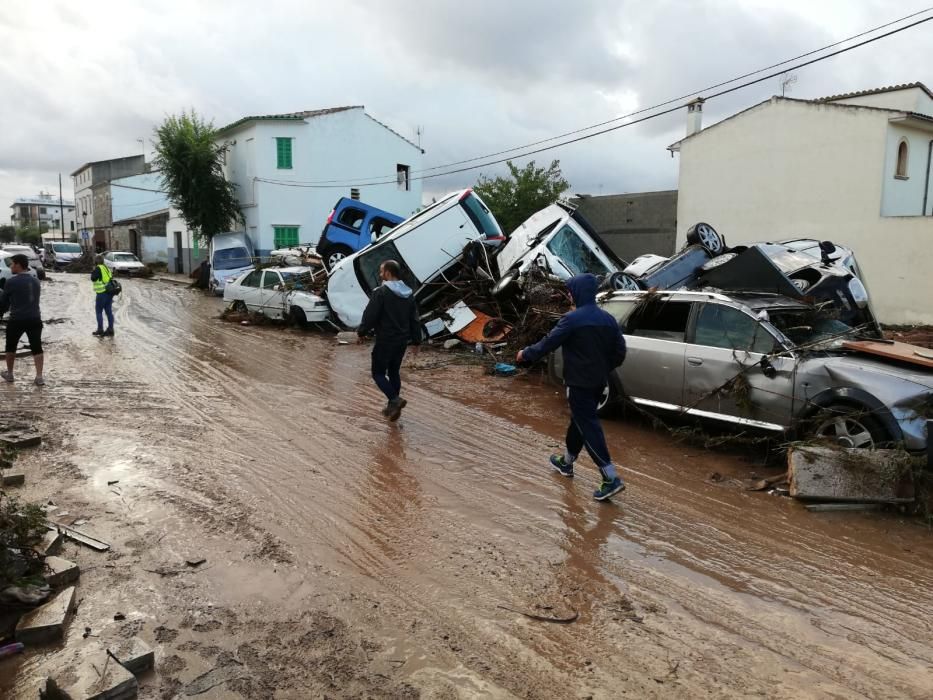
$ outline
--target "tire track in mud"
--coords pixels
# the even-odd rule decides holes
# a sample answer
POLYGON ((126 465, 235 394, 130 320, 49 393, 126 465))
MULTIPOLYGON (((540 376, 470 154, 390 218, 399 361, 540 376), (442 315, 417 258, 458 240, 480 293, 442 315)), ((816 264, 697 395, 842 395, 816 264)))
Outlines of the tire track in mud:
MULTIPOLYGON (((378 417, 379 395, 368 385, 366 352, 318 336, 214 321, 217 306, 190 292, 145 281, 131 281, 117 310, 117 340, 73 339, 74 328, 56 327, 62 349, 99 379, 69 376, 27 402, 35 410, 139 416, 152 443, 163 451, 159 495, 210 527, 238 524, 237 532, 259 539, 266 530, 283 542, 298 562, 326 562, 381 606, 383 634, 401 648, 431 651, 413 676, 528 697, 574 697, 588 690, 599 697, 618 684, 645 697, 709 692, 715 695, 925 697, 932 687, 931 622, 917 611, 933 609, 932 548, 916 543, 908 526, 897 531, 919 553, 909 557, 884 545, 883 526, 862 526, 863 539, 823 518, 801 517, 794 504, 705 485, 679 447, 628 424, 609 424, 608 433, 632 486, 618 506, 598 507, 587 498, 595 474, 584 466, 574 484, 547 474, 540 462, 562 431, 564 409, 556 393, 527 383, 493 384, 466 372, 446 386, 419 372, 407 371, 409 406, 398 426, 388 426, 378 417), (573 605, 582 611, 580 622, 561 628, 526 622, 496 609, 497 603, 527 609, 539 602, 573 605), (630 602, 644 622, 612 612, 621 600, 630 602), (413 620, 421 626, 411 632, 402 623, 413 620), (194 470, 176 465, 195 461, 194 470)), ((68 299, 68 312, 77 317, 91 307, 91 293, 80 290, 68 299)), ((334 602, 351 621, 362 615, 332 590, 334 602)))

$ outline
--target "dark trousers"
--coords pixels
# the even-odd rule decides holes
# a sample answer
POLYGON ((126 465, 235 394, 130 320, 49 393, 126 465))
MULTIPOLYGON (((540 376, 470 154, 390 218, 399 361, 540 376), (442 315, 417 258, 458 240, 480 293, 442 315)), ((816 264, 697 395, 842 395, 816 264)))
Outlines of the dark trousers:
POLYGON ((43 325, 41 320, 37 319, 31 319, 27 320, 9 320, 7 323, 5 349, 6 353, 15 353, 19 342, 23 334, 27 336, 31 353, 35 355, 43 354, 41 339, 43 325))
POLYGON ((401 385, 400 369, 408 344, 381 344, 377 341, 372 350, 372 361, 371 370, 374 381, 390 402, 399 397, 401 385))
POLYGON ((103 316, 106 312, 108 323, 108 328, 113 328, 114 322, 112 309, 113 297, 110 293, 104 292, 96 295, 96 302, 95 307, 98 331, 103 331, 103 316))
POLYGON ((597 408, 603 393, 603 388, 567 387, 567 396, 571 414, 571 421, 567 431, 566 440, 567 451, 572 456, 577 456, 584 447, 605 478, 604 467, 612 463, 605 437, 597 412, 597 408))

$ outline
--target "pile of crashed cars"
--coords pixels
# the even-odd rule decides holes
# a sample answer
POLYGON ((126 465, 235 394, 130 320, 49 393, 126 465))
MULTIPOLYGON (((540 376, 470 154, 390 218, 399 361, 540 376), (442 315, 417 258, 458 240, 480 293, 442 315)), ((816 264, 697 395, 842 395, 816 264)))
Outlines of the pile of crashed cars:
MULTIPOLYGON (((601 411, 622 402, 653 412, 708 419, 744 432, 821 436, 848 447, 900 446, 912 452, 927 450, 927 420, 933 416, 933 351, 884 339, 853 251, 825 241, 802 239, 727 247, 724 237, 704 222, 690 228, 685 247, 673 256, 644 255, 629 263, 620 260, 572 204, 558 202, 536 213, 506 238, 481 198, 470 189, 453 192, 377 237, 364 247, 324 266, 312 248, 283 252, 291 266, 250 271, 225 290, 225 298, 244 309, 262 310, 239 296, 242 285, 270 300, 271 315, 300 322, 318 322, 351 329, 358 325, 370 294, 379 284, 379 265, 390 258, 401 263, 404 281, 415 290, 427 336, 437 341, 453 338, 499 362, 508 362, 516 350, 542 337, 572 304, 563 282, 576 274, 592 273, 602 280, 599 304, 617 318, 627 336, 628 356, 605 389, 601 411)), ((562 365, 559 352, 548 361, 549 375, 560 382, 562 365)))

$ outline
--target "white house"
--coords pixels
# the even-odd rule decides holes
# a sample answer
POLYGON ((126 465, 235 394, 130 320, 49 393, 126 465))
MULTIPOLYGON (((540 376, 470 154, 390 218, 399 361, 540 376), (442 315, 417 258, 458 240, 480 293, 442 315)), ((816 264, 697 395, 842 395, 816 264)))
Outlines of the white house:
POLYGON ((49 238, 61 240, 75 235, 75 206, 73 200, 65 199, 60 201, 59 197, 47 192, 41 192, 36 196, 20 197, 16 198, 11 206, 11 222, 15 227, 34 225, 41 227, 44 223, 49 238))
POLYGON ((933 124, 933 93, 921 82, 811 100, 774 97, 701 130, 702 99, 689 105, 687 137, 668 148, 680 155, 677 225, 678 246, 684 242, 687 228, 699 221, 706 221, 726 236, 728 244, 797 237, 810 237, 839 243, 854 249, 871 293, 876 313, 884 323, 933 323, 933 124))
POLYGON ((406 218, 421 206, 421 183, 411 175, 421 169, 423 150, 366 113, 362 105, 283 114, 245 117, 218 130, 218 139, 227 146, 225 176, 237 186, 237 194, 245 219, 245 226, 260 256, 276 248, 301 243, 316 243, 330 211, 340 196, 351 196, 351 185, 363 201, 406 218))

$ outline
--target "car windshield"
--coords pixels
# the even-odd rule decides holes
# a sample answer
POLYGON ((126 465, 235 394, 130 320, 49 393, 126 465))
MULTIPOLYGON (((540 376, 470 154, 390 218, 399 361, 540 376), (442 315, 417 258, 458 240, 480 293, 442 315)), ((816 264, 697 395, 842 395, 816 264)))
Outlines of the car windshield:
POLYGON ((804 346, 837 347, 847 340, 859 339, 858 333, 856 329, 824 312, 820 312, 813 309, 778 309, 767 311, 770 322, 797 346, 804 346))
POLYGON ((573 275, 588 273, 599 275, 607 274, 609 270, 569 225, 565 225, 547 244, 547 248, 567 266, 573 275))
POLYGON ((252 262, 248 249, 244 247, 231 248, 216 250, 213 256, 213 265, 215 269, 222 270, 228 270, 242 268, 250 266, 252 262))
POLYGON ((81 253, 81 248, 78 244, 74 243, 57 243, 52 245, 53 249, 56 253, 81 253))
POLYGON ((500 227, 490 211, 478 196, 472 192, 460 202, 478 230, 488 238, 497 238, 503 235, 500 227))
POLYGON ((129 254, 115 254, 112 259, 117 262, 139 262, 135 255, 129 254))

